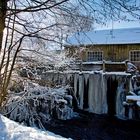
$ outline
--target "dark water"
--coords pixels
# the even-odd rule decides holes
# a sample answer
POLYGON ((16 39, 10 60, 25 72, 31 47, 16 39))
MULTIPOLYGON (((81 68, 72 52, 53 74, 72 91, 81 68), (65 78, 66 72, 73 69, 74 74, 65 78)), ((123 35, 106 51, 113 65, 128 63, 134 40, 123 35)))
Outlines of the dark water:
POLYGON ((140 140, 140 121, 125 120, 121 120, 114 117, 112 117, 105 115, 98 115, 85 113, 83 114, 80 113, 80 116, 72 119, 70 120, 62 121, 58 120, 54 120, 49 124, 46 125, 46 129, 62 136, 67 138, 71 138, 75 140, 140 140))

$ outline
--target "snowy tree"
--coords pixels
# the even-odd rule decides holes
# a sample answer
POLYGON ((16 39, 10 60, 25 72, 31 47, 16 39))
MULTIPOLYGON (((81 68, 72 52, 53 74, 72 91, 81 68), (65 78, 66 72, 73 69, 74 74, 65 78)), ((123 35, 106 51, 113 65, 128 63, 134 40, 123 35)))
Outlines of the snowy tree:
POLYGON ((131 20, 131 16, 125 13, 129 13, 138 20, 140 16, 139 14, 139 10, 140 1, 138 0, 93 0, 74 0, 76 1, 70 0, 0 0, 0 84, 0 106, 2 106, 2 103, 5 99, 7 95, 7 90, 9 83, 16 61, 17 56, 19 55, 21 50, 26 48, 30 49, 31 45, 34 46, 37 44, 40 46, 53 46, 57 44, 62 45, 64 36, 66 38, 68 34, 76 30, 77 31, 87 30, 91 27, 91 23, 98 23, 105 24, 107 20, 119 20, 117 19, 131 20))
POLYGON ((72 118, 74 114, 73 115, 72 102, 72 96, 68 94, 67 90, 66 90, 68 87, 55 88, 55 89, 39 86, 38 84, 32 83, 26 81, 26 85, 24 90, 18 93, 12 93, 12 91, 9 95, 10 97, 3 109, 2 112, 5 116, 9 116, 10 119, 17 121, 21 123, 35 127, 38 127, 42 129, 45 129, 43 125, 51 120, 55 118, 57 119, 64 120, 72 118))
MULTIPOLYGON (((62 26, 64 31, 68 26, 68 21, 67 23, 63 21, 59 20, 67 16, 67 17, 72 15, 70 12, 72 8, 70 3, 65 3, 69 1, 67 0, 54 1, 50 0, 42 0, 38 1, 24 0, 22 2, 17 0, 11 1, 13 0, 9 0, 7 1, 1 1, 0 5, 1 7, 0 15, 2 20, 0 20, 1 29, 0 46, 1 59, 0 64, 0 71, 1 75, 0 76, 1 80, 0 91, 1 92, 0 103, 0 105, 4 99, 5 101, 5 98, 7 94, 7 89, 15 64, 17 56, 21 54, 21 51, 25 50, 34 51, 38 52, 38 47, 35 46, 37 46, 42 47, 58 45, 62 46, 62 39, 64 34, 62 34, 62 26)), ((80 18, 83 17, 84 19, 84 15, 79 15, 76 16, 80 18)), ((73 14, 74 17, 74 12, 73 14)))

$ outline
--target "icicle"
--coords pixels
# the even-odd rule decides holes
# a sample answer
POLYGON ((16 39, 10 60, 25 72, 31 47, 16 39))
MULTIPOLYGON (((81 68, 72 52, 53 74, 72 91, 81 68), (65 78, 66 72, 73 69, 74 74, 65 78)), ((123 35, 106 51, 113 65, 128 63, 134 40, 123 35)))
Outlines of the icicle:
POLYGON ((72 74, 68 73, 67 76, 68 81, 72 80, 71 79, 72 74))
POLYGON ((79 77, 79 108, 82 109, 83 109, 83 103, 84 89, 84 78, 83 74, 80 74, 79 77))
POLYGON ((111 77, 113 81, 116 80, 117 75, 116 77, 116 75, 112 75, 111 77))
POLYGON ((88 108, 88 97, 89 83, 89 73, 85 73, 87 74, 84 74, 84 89, 83 102, 83 107, 86 111, 88 108))
POLYGON ((121 79, 120 81, 119 79, 119 84, 117 89, 116 100, 116 116, 123 119, 125 118, 125 109, 123 103, 125 100, 125 95, 124 84, 121 79))
POLYGON ((104 114, 106 114, 108 112, 107 101, 107 82, 105 77, 104 74, 101 74, 101 80, 102 94, 102 109, 101 107, 102 111, 100 111, 104 114))
POLYGON ((133 91, 132 80, 130 78, 129 83, 129 91, 133 91))
POLYGON ((79 78, 79 76, 76 72, 74 75, 74 93, 76 98, 77 92, 77 86, 79 78))
POLYGON ((93 96, 94 85, 93 80, 93 74, 90 74, 89 77, 89 87, 88 96, 88 100, 89 106, 88 104, 89 108, 89 112, 93 112, 94 111, 93 108, 93 99, 94 101, 93 96))
POLYGON ((94 87, 94 94, 93 92, 94 98, 94 109, 96 114, 102 114, 102 107, 103 109, 102 102, 103 93, 102 90, 102 83, 101 74, 95 74, 94 77, 94 82, 95 80, 94 87))
POLYGON ((59 82, 58 78, 59 80, 59 74, 58 73, 54 73, 53 80, 53 81, 57 86, 58 84, 58 80, 59 82))
POLYGON ((101 111, 103 106, 102 105, 102 95, 101 80, 101 75, 99 74, 91 74, 89 78, 89 111, 97 114, 101 114, 103 112, 101 111))
POLYGON ((67 85, 66 78, 66 74, 64 73, 62 77, 62 86, 63 86, 67 85))
POLYGON ((129 107, 129 112, 128 116, 129 114, 129 119, 133 119, 133 111, 132 107, 129 107))
POLYGON ((85 84, 87 85, 88 80, 89 78, 89 74, 84 74, 85 84))

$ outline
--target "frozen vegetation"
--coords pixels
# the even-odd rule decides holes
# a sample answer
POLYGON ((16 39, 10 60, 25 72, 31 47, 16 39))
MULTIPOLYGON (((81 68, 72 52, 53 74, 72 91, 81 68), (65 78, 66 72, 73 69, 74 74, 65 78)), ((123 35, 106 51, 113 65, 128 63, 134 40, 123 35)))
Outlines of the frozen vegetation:
POLYGON ((23 91, 17 93, 10 91, 9 98, 6 104, 3 109, 3 114, 7 116, 11 119, 30 126, 38 127, 42 129, 45 129, 43 125, 47 123, 53 118, 64 120, 69 119, 73 117, 72 98, 72 96, 67 94, 69 93, 65 90, 69 87, 62 87, 52 88, 44 87, 34 83, 26 81, 26 86, 25 86, 23 91))

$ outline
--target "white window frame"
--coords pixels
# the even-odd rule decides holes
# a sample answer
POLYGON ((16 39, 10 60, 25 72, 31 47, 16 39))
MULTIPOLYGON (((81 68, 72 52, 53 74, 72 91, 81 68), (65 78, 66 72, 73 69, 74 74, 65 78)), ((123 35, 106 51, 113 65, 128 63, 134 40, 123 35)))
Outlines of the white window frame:
POLYGON ((103 61, 103 51, 88 51, 87 54, 87 60, 88 62, 92 62, 97 61, 95 62, 99 61, 103 61), (91 53, 90 55, 88 54, 91 53))
POLYGON ((129 51, 129 60, 133 62, 140 62, 140 50, 131 50, 131 51, 129 51), (138 54, 135 53, 138 52, 138 54), (133 55, 132 54, 133 53, 133 55), (133 57, 132 57, 133 56, 133 57), (136 58, 135 58, 136 57, 136 58))

